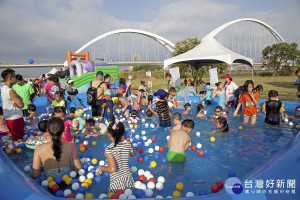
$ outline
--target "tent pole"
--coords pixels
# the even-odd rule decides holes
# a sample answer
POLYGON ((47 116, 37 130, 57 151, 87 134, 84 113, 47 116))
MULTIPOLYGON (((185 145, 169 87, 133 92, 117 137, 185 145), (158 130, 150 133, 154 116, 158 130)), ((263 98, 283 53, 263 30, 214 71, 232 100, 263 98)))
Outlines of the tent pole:
POLYGON ((252 77, 252 81, 253 79, 253 75, 254 73, 253 72, 254 70, 252 65, 251 71, 252 77))
POLYGON ((164 71, 164 88, 166 88, 165 85, 165 68, 164 71))

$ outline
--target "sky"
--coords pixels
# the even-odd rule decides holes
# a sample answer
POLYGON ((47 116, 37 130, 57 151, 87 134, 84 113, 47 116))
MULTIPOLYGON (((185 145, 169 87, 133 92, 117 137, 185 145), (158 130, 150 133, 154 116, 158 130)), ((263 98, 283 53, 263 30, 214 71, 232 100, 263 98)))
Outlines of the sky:
POLYGON ((224 0, 83 0, 74 0, 70 1, 58 0, 0 0, 0 63, 26 63, 28 59, 33 59, 36 63, 41 62, 60 62, 64 61, 67 50, 75 51, 83 45, 94 38, 104 33, 118 29, 124 29, 126 28, 144 30, 161 36, 175 43, 190 37, 195 37, 202 38, 211 31, 225 23, 240 18, 254 18, 263 21, 272 27, 283 37, 286 42, 295 42, 300 44, 300 1, 298 0, 224 0))

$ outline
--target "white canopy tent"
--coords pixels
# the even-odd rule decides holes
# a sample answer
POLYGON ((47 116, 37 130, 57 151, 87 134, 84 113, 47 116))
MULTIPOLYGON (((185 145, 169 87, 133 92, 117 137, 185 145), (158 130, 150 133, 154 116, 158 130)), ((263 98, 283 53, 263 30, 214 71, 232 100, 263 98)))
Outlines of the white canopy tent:
POLYGON ((216 40, 212 37, 205 37, 199 45, 189 51, 169 59, 164 60, 164 69, 168 69, 170 65, 178 63, 184 64, 188 64, 193 66, 197 69, 203 66, 219 63, 226 63, 230 65, 234 63, 240 63, 249 65, 253 67, 253 60, 249 58, 236 53, 228 49, 222 45, 216 40))

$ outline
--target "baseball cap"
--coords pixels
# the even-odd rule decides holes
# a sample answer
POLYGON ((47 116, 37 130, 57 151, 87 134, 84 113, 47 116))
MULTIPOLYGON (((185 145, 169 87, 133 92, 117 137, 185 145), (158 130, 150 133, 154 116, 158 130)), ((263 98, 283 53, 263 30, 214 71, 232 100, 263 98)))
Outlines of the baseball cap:
POLYGON ((221 77, 222 78, 231 78, 231 75, 229 74, 227 74, 221 77))
POLYGON ((160 89, 158 91, 154 93, 154 96, 158 96, 160 99, 164 99, 166 95, 166 92, 164 90, 160 89))
POLYGON ((103 94, 106 96, 111 96, 112 94, 111 90, 109 89, 106 90, 106 92, 105 90, 103 94))
POLYGON ((98 75, 102 75, 103 77, 103 72, 102 71, 98 71, 96 74, 98 77, 98 75))

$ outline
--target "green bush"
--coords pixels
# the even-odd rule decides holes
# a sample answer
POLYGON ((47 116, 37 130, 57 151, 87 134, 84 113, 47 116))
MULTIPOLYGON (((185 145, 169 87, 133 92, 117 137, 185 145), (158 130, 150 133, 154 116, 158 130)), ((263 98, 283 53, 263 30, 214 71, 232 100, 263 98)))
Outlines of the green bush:
POLYGON ((273 72, 262 72, 258 75, 264 77, 269 77, 273 76, 273 72))

